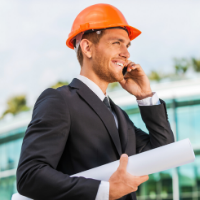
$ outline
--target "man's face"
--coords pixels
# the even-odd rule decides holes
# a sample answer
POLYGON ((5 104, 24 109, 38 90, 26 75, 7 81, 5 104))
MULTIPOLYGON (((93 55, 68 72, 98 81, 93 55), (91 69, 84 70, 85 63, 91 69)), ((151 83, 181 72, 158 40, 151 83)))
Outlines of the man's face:
POLYGON ((118 82, 122 80, 123 80, 123 76, 122 71, 124 67, 125 63, 130 56, 129 51, 128 53, 128 48, 130 45, 130 40, 126 31, 122 29, 107 29, 97 45, 95 45, 94 50, 92 54, 93 62, 93 69, 98 76, 103 80, 109 83, 114 82, 118 82))

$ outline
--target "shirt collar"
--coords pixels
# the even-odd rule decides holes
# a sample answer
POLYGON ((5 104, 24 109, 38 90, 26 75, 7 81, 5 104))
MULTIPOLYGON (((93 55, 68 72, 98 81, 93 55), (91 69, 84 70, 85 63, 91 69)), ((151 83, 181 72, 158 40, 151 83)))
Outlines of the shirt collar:
POLYGON ((108 97, 107 93, 105 96, 103 92, 98 85, 86 77, 81 75, 77 75, 79 76, 75 77, 81 81, 86 85, 99 97, 102 102, 106 96, 107 97, 108 97))

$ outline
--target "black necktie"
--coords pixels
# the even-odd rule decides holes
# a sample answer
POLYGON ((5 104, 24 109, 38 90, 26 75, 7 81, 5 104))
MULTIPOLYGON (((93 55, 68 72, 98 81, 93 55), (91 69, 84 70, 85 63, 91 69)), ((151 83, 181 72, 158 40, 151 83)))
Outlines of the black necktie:
POLYGON ((109 101, 107 97, 105 97, 103 101, 103 102, 106 106, 111 112, 112 114, 112 111, 109 101))
MULTIPOLYGON (((119 132, 120 141, 121 143, 122 151, 125 152, 125 148, 126 144, 125 139, 121 132, 119 132)), ((113 115, 112 111, 109 101, 107 97, 105 97, 103 101, 103 102, 110 111, 113 115)))

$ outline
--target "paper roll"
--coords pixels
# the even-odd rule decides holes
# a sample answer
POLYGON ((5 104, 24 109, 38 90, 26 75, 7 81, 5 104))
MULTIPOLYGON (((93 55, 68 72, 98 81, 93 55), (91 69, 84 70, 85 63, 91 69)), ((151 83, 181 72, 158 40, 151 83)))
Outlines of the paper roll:
MULTIPOLYGON (((135 155, 129 157, 129 159, 127 167, 127 171, 131 174, 137 176, 147 175, 165 170, 183 165, 194 161, 195 159, 194 151, 193 150, 189 139, 184 139, 184 140, 176 142, 154 149, 135 155)), ((82 177, 95 179, 104 181, 108 181, 110 177, 117 169, 119 165, 119 160, 113 162, 85 171, 73 175, 70 177, 78 177, 82 176, 82 177)))

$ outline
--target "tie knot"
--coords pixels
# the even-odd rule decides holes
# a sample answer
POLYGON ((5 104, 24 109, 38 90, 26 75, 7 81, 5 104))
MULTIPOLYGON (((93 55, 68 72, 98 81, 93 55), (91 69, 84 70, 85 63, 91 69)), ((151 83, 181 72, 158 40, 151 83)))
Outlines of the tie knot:
POLYGON ((107 97, 105 97, 103 101, 103 102, 110 111, 111 109, 111 107, 109 101, 107 97))

